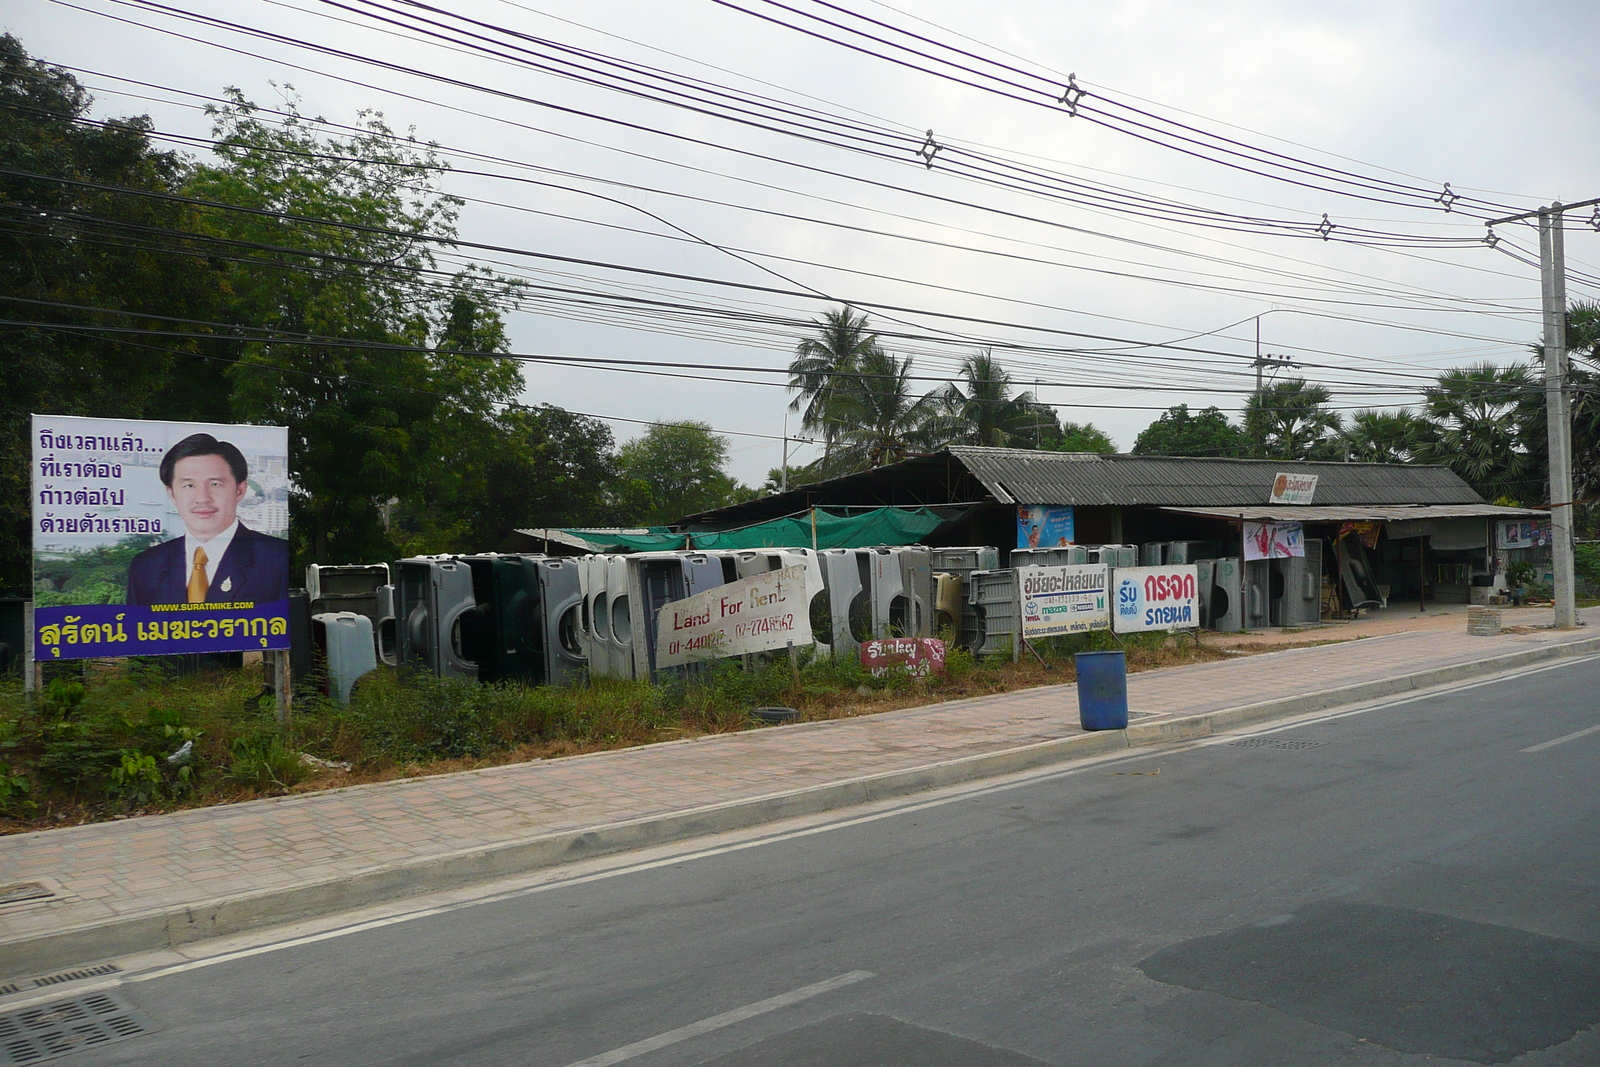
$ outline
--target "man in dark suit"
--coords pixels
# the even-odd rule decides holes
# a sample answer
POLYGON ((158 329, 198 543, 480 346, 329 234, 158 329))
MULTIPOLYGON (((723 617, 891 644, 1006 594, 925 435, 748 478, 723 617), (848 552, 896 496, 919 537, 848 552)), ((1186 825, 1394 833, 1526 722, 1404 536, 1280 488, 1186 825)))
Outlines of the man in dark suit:
POLYGON ((145 550, 131 562, 128 579, 128 603, 142 605, 223 602, 268 602, 288 599, 289 542, 248 529, 237 521, 237 506, 247 492, 248 467, 239 448, 205 433, 196 433, 175 444, 164 456, 158 473, 186 528, 186 534, 145 550))

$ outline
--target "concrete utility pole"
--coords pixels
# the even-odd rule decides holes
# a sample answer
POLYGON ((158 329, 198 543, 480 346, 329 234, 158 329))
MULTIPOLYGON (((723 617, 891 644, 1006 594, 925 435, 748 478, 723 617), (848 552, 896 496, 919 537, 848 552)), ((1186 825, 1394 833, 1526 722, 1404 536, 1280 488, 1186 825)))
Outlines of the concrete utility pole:
POLYGON ((1489 221, 1491 246, 1494 242, 1493 226, 1538 217, 1544 335, 1542 344, 1546 395, 1555 612, 1556 629, 1576 628, 1572 473, 1570 401, 1567 390, 1566 307, 1563 222, 1566 209, 1600 205, 1600 198, 1563 206, 1559 201, 1534 211, 1489 221))
POLYGON ((1565 336, 1566 296, 1564 261, 1563 210, 1559 202, 1539 212, 1542 297, 1544 320, 1544 361, 1552 525, 1555 616, 1556 629, 1576 628, 1570 405, 1566 387, 1568 361, 1565 336))

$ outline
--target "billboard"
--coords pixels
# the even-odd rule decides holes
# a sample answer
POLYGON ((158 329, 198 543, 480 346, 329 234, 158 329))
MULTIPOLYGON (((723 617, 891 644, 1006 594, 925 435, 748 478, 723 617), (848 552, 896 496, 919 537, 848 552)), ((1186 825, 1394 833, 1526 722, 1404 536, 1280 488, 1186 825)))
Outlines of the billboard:
POLYGON ((1073 543, 1075 534, 1074 523, 1074 512, 1072 506, 1050 505, 1019 505, 1017 511, 1017 548, 1045 548, 1064 547, 1073 543))
POLYGON ((1198 568, 1192 564, 1157 567, 1119 568, 1115 571, 1115 599, 1114 628, 1117 633, 1197 628, 1199 624, 1198 589, 1198 568))
POLYGON ((805 564, 798 564, 728 583, 662 606, 658 612, 656 667, 668 667, 717 658, 811 644, 814 640, 810 621, 805 564))
POLYGON ((34 415, 31 489, 35 619, 34 648, 38 660, 288 649, 288 433, 284 427, 204 424, 34 415))
POLYGON ((1301 557, 1305 555, 1303 524, 1299 522, 1244 522, 1244 558, 1248 561, 1282 558, 1301 557))
POLYGON ((1499 547, 1503 549, 1523 549, 1549 546, 1552 542, 1551 525, 1550 520, 1517 520, 1499 522, 1499 547))
POLYGON ((1106 629, 1110 626, 1107 595, 1107 568, 1104 564, 1017 567, 1022 617, 1022 638, 1026 640, 1106 629))
POLYGON ((1319 476, 1279 472, 1276 476, 1269 497, 1268 504, 1279 505, 1310 505, 1313 500, 1319 476))

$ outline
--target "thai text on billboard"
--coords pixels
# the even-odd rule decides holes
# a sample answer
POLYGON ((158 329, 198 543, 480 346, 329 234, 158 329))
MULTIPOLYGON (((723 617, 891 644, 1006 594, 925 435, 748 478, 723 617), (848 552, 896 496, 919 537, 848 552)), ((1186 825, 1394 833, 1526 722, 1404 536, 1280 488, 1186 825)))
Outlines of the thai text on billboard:
POLYGON ((42 660, 256 650, 288 649, 289 489, 287 430, 282 427, 182 423, 33 415, 31 485, 36 657, 42 660))
POLYGON ((1104 564, 1017 567, 1022 617, 1022 638, 1026 640, 1107 629, 1110 624, 1107 595, 1107 568, 1104 564))
POLYGON ((884 677, 897 670, 904 671, 909 677, 926 677, 945 674, 947 647, 943 640, 935 638, 902 638, 877 639, 862 643, 859 648, 859 656, 862 667, 875 677, 884 677))
POLYGON ((718 658, 812 644, 813 640, 806 591, 807 565, 798 564, 728 583, 662 606, 658 613, 656 666, 667 667, 718 658))
POLYGON ((1074 543, 1075 529, 1074 509, 1070 506, 1046 505, 1020 505, 1017 510, 1017 548, 1045 548, 1064 547, 1074 543))
POLYGON ((1268 503, 1276 505, 1310 505, 1313 499, 1319 476, 1279 472, 1275 478, 1268 503))
POLYGON ((1119 633, 1198 628, 1199 622, 1197 566, 1191 564, 1160 567, 1120 568, 1114 572, 1114 630, 1119 633))

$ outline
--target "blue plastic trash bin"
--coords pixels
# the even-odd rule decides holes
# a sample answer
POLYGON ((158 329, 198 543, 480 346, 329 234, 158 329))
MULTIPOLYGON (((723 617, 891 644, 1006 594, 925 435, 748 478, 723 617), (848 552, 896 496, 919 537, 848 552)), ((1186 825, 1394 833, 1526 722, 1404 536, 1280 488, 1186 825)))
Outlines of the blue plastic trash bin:
POLYGON ((1128 710, 1125 654, 1120 651, 1076 653, 1077 687, 1081 726, 1086 730, 1126 729, 1128 725, 1128 710))

